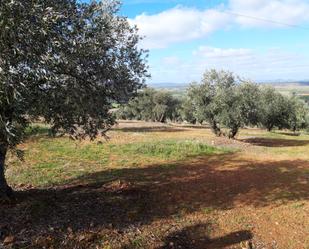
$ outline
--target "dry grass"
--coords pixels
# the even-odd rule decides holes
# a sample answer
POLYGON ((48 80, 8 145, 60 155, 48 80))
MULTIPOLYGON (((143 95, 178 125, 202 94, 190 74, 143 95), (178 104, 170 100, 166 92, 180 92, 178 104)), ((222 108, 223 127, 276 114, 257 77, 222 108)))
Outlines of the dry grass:
POLYGON ((0 216, 0 235, 3 240, 10 236, 14 237, 13 242, 6 244, 14 248, 190 248, 244 248, 247 241, 252 241, 254 248, 305 249, 309 248, 309 145, 309 136, 275 132, 270 133, 257 129, 243 129, 236 141, 215 138, 206 127, 173 126, 139 122, 121 122, 115 130, 109 132, 110 140, 101 143, 85 141, 81 143, 76 143, 65 138, 51 139, 42 132, 36 136, 32 135, 26 143, 21 146, 26 152, 26 160, 23 164, 12 157, 7 173, 10 182, 18 190, 16 203, 1 207, 0 216))

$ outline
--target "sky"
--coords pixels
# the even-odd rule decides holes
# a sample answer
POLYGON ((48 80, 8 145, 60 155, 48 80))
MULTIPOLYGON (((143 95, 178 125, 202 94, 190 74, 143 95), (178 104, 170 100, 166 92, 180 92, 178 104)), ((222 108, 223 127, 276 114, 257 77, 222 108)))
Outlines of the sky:
POLYGON ((149 69, 152 76, 147 83, 189 83, 193 81, 199 81, 206 70, 214 68, 228 70, 233 72, 243 78, 254 81, 299 80, 309 80, 309 0, 183 0, 124 0, 119 14, 128 17, 131 24, 138 26, 140 35, 145 38, 138 46, 149 50, 149 69))

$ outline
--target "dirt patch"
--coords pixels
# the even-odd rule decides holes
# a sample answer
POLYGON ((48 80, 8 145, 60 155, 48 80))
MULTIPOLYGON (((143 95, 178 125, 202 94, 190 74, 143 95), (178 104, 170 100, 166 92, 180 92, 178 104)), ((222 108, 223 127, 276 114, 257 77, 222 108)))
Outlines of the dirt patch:
MULTIPOLYGON (((241 248, 240 244, 252 239, 255 244, 262 242, 255 241, 255 236, 261 237, 267 241, 271 239, 265 234, 259 235, 267 226, 272 238, 280 238, 289 226, 278 219, 279 225, 269 226, 269 221, 261 213, 270 212, 278 205, 287 204, 302 200, 305 204, 299 208, 308 207, 308 184, 299 180, 308 166, 308 162, 298 161, 271 162, 247 161, 234 155, 228 155, 223 157, 197 158, 193 161, 166 168, 154 165, 141 169, 120 169, 109 173, 117 175, 117 179, 90 185, 69 185, 47 190, 30 189, 17 193, 17 201, 7 206, 2 206, 0 213, 1 221, 1 232, 3 241, 9 236, 14 236, 14 241, 9 242, 16 247, 29 246, 33 248, 60 248, 88 248, 93 245, 109 244, 114 248, 139 248, 137 247, 122 247, 126 244, 141 245, 141 248, 207 248, 241 248), (155 239, 149 242, 148 237, 155 232, 155 239), (206 221, 213 225, 200 225, 201 220, 206 221), (163 227, 170 231, 162 233, 159 230, 163 227), (186 219, 190 219, 190 224, 186 224, 186 219), (178 223, 177 229, 171 229, 178 223)), ((83 177, 83 182, 92 181, 108 173, 104 171, 83 177)), ((302 225, 297 227, 298 233, 293 236, 299 240, 309 223, 303 219, 302 225)), ((289 225, 299 221, 292 220, 289 225)))

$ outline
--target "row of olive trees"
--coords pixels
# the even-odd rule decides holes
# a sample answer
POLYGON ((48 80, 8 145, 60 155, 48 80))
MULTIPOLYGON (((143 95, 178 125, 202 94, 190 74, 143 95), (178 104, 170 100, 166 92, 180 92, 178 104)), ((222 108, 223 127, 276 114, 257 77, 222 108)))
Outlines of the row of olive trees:
POLYGON ((295 132, 300 129, 303 129, 309 126, 309 114, 307 105, 296 97, 284 96, 271 87, 262 87, 256 84, 249 82, 240 80, 230 72, 211 70, 205 73, 200 84, 194 83, 188 88, 184 99, 177 99, 167 92, 147 88, 139 94, 126 105, 120 108, 117 113, 117 119, 134 119, 150 121, 163 122, 169 121, 176 122, 186 121, 193 124, 198 123, 208 123, 214 133, 218 136, 226 136, 233 139, 241 128, 247 126, 258 126, 263 127, 270 131, 274 128, 283 129, 289 129, 295 132))
POLYGON ((289 129, 293 131, 306 128, 309 124, 309 115, 308 106, 302 101, 296 97, 284 96, 271 87, 262 87, 253 83, 239 80, 230 72, 212 70, 205 73, 200 84, 193 84, 188 88, 186 100, 183 102, 184 120, 191 122, 207 122, 210 126, 215 134, 219 136, 223 135, 233 139, 241 127, 248 126, 260 126, 265 128, 270 131, 274 128, 285 129, 289 129))
POLYGON ((119 108, 119 109, 116 113, 117 119, 132 119, 159 122, 165 123, 163 122, 171 121, 175 122, 180 120, 180 115, 181 101, 173 96, 168 92, 163 91, 159 91, 151 88, 145 88, 143 91, 139 92, 135 98, 131 100, 125 105, 119 108))

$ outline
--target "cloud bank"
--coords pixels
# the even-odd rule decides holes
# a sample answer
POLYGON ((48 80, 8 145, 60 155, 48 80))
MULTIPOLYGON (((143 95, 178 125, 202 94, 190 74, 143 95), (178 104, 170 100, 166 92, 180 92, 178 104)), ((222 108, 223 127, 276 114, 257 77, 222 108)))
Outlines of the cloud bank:
POLYGON ((145 37, 143 43, 143 47, 150 49, 166 47, 174 43, 192 40, 204 37, 214 31, 225 27, 230 18, 228 15, 212 9, 203 11, 181 7, 177 7, 165 11, 155 15, 151 15, 143 14, 136 17, 136 18, 130 22, 138 27, 141 35, 145 37))
POLYGON ((156 49, 165 48, 177 43, 194 40, 206 37, 215 31, 233 26, 240 26, 246 28, 286 28, 290 25, 301 25, 309 21, 309 3, 304 0, 229 0, 228 5, 221 5, 211 9, 202 10, 180 6, 152 15, 145 13, 141 14, 130 20, 132 24, 137 26, 141 35, 145 37, 142 43, 142 47, 149 49, 156 49), (273 22, 267 21, 268 20, 273 20, 273 22))

